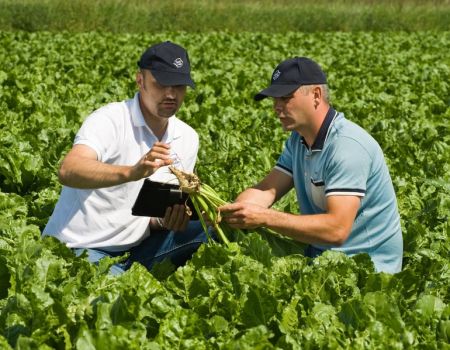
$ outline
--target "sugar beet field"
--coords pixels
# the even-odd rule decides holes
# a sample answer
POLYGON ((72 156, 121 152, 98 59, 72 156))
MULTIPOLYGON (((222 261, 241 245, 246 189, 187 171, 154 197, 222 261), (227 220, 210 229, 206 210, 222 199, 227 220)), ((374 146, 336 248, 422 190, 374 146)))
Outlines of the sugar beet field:
MULTIPOLYGON (((203 34, 165 33, 151 35, 0 32, 0 307, 0 349, 374 349, 450 349, 450 143, 450 32, 431 33, 334 33, 269 35, 254 33, 235 34, 217 33, 203 34), (189 91, 178 116, 199 131, 201 145, 196 170, 202 181, 214 187, 227 202, 244 188, 255 183, 274 165, 286 137, 271 109, 271 102, 253 103, 252 95, 267 84, 274 65, 290 56, 308 56, 317 60, 328 74, 333 106, 374 135, 384 151, 397 194, 405 246, 402 272, 393 275, 375 272, 369 257, 361 254, 351 258, 331 251, 312 261, 302 255, 302 245, 294 245, 284 239, 249 232, 228 247, 218 244, 204 245, 186 266, 174 271, 169 264, 160 264, 150 273, 137 264, 119 278, 108 274, 109 260, 97 266, 75 256, 64 245, 51 238, 41 239, 40 234, 52 211, 61 189, 56 177, 59 162, 71 146, 76 132, 87 114, 106 103, 132 97, 136 90, 134 79, 138 57, 149 44, 164 40, 174 41, 188 48, 197 88, 189 91)), ((298 210, 292 193, 275 205, 280 209, 293 212, 298 210)))

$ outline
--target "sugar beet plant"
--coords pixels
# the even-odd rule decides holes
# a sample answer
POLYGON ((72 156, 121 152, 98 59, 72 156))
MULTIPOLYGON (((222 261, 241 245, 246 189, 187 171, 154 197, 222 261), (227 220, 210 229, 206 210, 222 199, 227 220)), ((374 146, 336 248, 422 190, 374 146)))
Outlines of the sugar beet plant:
MULTIPOLYGON (((450 244, 449 239, 450 185, 449 151, 450 87, 450 33, 288 33, 283 35, 210 33, 206 34, 163 33, 155 35, 131 35, 0 32, 0 309, 0 349, 329 349, 445 349, 450 347, 450 244), (252 95, 266 84, 274 65, 288 56, 309 56, 320 62, 328 74, 334 107, 367 129, 379 142, 385 153, 398 197, 405 247, 403 272, 393 275, 375 272, 369 257, 361 254, 350 258, 336 252, 328 252, 313 261, 302 255, 303 245, 266 232, 233 232, 227 235, 228 243, 204 244, 185 266, 176 270, 165 261, 150 273, 137 264, 118 278, 107 274, 114 259, 103 260, 97 267, 76 256, 56 239, 39 237, 61 190, 55 172, 84 118, 98 106, 133 96, 135 64, 144 46, 163 40, 174 40, 189 49, 197 88, 190 91, 178 116, 198 130, 201 144, 196 174, 221 200, 230 201, 242 190, 258 181, 274 164, 288 135, 283 133, 271 110, 270 100, 254 105, 252 95)), ((276 205, 277 209, 295 212, 299 210, 291 193, 276 205)))

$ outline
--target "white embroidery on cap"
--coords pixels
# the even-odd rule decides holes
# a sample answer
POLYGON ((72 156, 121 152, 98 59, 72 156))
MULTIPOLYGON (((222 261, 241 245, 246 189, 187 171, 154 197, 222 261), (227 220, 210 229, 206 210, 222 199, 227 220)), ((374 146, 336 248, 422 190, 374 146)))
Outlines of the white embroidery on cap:
POLYGON ((278 70, 276 70, 273 74, 272 80, 277 80, 281 74, 282 73, 278 70))
POLYGON ((173 65, 174 64, 176 68, 180 68, 182 67, 184 63, 182 59, 181 58, 177 58, 173 61, 173 65))

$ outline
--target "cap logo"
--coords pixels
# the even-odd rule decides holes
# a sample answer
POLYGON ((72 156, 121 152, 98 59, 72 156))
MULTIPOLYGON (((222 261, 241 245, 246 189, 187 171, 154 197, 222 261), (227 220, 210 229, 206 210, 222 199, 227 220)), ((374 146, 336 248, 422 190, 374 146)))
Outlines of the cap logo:
POLYGON ((177 68, 181 68, 182 67, 184 63, 182 59, 181 58, 177 58, 173 61, 173 65, 177 68))
POLYGON ((276 70, 273 74, 272 80, 274 80, 274 81, 278 79, 281 74, 282 73, 278 70, 276 70))

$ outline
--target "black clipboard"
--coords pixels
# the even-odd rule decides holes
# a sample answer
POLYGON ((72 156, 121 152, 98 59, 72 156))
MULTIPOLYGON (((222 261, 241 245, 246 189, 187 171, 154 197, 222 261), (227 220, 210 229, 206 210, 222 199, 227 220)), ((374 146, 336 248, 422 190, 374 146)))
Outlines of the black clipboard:
POLYGON ((191 220, 199 220, 198 216, 190 199, 188 194, 185 193, 180 190, 178 185, 169 184, 152 181, 146 178, 140 190, 132 209, 132 215, 137 216, 160 217, 164 217, 166 208, 178 204, 187 204, 192 212, 191 220))

